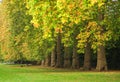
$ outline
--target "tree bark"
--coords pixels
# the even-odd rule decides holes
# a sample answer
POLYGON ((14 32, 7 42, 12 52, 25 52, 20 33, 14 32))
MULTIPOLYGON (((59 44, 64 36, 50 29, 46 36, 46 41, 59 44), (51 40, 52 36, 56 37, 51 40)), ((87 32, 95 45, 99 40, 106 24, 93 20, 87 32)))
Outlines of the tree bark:
POLYGON ((56 53, 55 48, 54 48, 51 54, 51 67, 55 67, 56 63, 56 53))
MULTIPOLYGON (((98 44, 97 55, 97 65, 96 70, 101 71, 106 71, 107 69, 107 65, 105 52, 105 48, 104 44, 101 44, 99 46, 98 44)), ((98 10, 99 14, 98 18, 99 22, 102 22, 104 19, 104 15, 103 10, 102 12, 99 8, 98 10)), ((103 25, 99 24, 101 29, 102 30, 98 30, 100 31, 100 36, 105 36, 104 35, 105 31, 105 27, 103 25)), ((103 41, 101 39, 101 43, 102 42, 104 43, 104 39, 103 41)), ((101 37, 101 38, 102 38, 103 37, 101 37)))
POLYGON ((105 53, 105 47, 103 45, 99 45, 98 47, 97 54, 97 65, 96 70, 101 71, 106 71, 107 69, 107 65, 105 53))
POLYGON ((91 47, 90 43, 87 42, 85 48, 84 63, 83 69, 86 70, 90 70, 91 68, 91 47))
POLYGON ((80 66, 78 53, 77 55, 77 42, 75 42, 73 46, 73 50, 72 63, 72 68, 79 68, 80 66))
POLYGON ((45 64, 45 60, 42 60, 41 62, 41 66, 44 66, 45 64))
POLYGON ((49 56, 46 56, 45 61, 45 66, 50 66, 51 64, 51 55, 47 55, 49 56))
POLYGON ((77 26, 74 26, 73 41, 73 50, 72 63, 72 68, 79 68, 80 66, 79 55, 77 53, 77 46, 78 42, 76 38, 79 32, 79 30, 77 26))
POLYGON ((66 68, 70 68, 71 66, 70 56, 70 52, 69 49, 70 51, 69 47, 65 47, 64 51, 65 49, 64 54, 64 67, 66 68))
POLYGON ((57 37, 57 58, 56 67, 58 68, 62 67, 62 61, 61 48, 61 35, 60 30, 57 37))

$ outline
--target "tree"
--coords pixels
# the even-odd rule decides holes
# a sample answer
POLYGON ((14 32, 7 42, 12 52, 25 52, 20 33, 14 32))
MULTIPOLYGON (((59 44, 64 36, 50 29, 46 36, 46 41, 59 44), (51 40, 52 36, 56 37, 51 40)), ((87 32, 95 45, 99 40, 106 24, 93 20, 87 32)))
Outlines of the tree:
POLYGON ((51 53, 51 67, 55 67, 56 63, 56 51, 55 47, 54 47, 51 53))
POLYGON ((66 68, 70 68, 71 66, 71 52, 69 51, 71 51, 70 47, 64 47, 64 67, 66 68))
MULTIPOLYGON (((40 0, 42 1, 36 0, 23 0, 19 1, 11 0, 3 0, 5 10, 8 11, 7 14, 9 18, 9 23, 5 20, 4 20, 6 24, 4 29, 0 29, 3 36, 4 35, 8 32, 9 36, 4 38, 1 37, 1 43, 2 41, 1 47, 3 51, 0 52, 3 54, 8 54, 6 55, 1 55, 8 57, 9 60, 13 60, 14 61, 18 60, 27 61, 25 60, 35 61, 33 60, 39 61, 44 60, 43 64, 47 65, 45 66, 50 66, 50 62, 51 62, 51 66, 56 67, 63 67, 63 62, 65 67, 79 68, 81 63, 80 62, 78 53, 79 54, 84 54, 84 63, 83 67, 86 71, 91 69, 91 60, 92 56, 91 55, 92 53, 96 54, 97 52, 97 64, 96 69, 99 71, 103 70, 107 70, 106 53, 106 51, 105 51, 107 47, 109 42, 113 40, 116 41, 120 38, 119 37, 120 32, 118 32, 120 23, 119 24, 120 20, 119 16, 120 10, 119 11, 120 6, 120 2, 118 1, 95 0, 51 0, 53 1, 47 0, 40 0), (7 26, 9 29, 6 28, 7 26)), ((1 17, 1 19, 4 19, 4 17, 1 17)), ((4 23, 3 21, 3 20, 0 22, 4 23)), ((2 12, 2 8, 1 11, 2 12)))
MULTIPOLYGON (((99 8, 99 13, 101 14, 98 15, 98 19, 101 23, 100 22, 101 27, 100 36, 102 36, 106 34, 106 33, 110 33, 111 31, 111 35, 109 35, 110 39, 109 39, 110 41, 111 37, 113 37, 114 32, 118 32, 112 29, 116 28, 114 29, 118 29, 120 28, 116 25, 113 26, 114 22, 111 22, 108 20, 105 19, 112 18, 112 20, 113 20, 116 21, 117 24, 118 22, 117 18, 114 17, 119 15, 115 12, 118 12, 119 12, 119 5, 118 7, 119 1, 107 1, 109 2, 104 2, 104 4, 106 7, 107 8, 103 7, 103 5, 100 10, 99 8), (105 21, 105 23, 109 22, 111 23, 109 23, 109 25, 103 23, 103 25, 101 21, 105 21), (107 11, 104 11, 105 9, 107 11), (114 12, 110 12, 113 11, 114 11, 114 12), (104 8, 104 10, 102 9, 104 8), (117 11, 116 10, 117 8, 117 11)), ((100 71, 103 70, 107 70, 107 64, 105 54, 105 45, 101 45, 101 43, 98 47, 98 59, 97 68, 96 69, 100 71)), ((118 36, 119 38, 119 36, 115 34, 116 38, 113 39, 115 40, 118 36)))
POLYGON ((56 61, 56 67, 62 67, 62 62, 61 49, 61 37, 62 39, 60 29, 57 36, 57 51, 56 49, 57 53, 57 61, 56 59, 57 63, 56 61))
POLYGON ((9 49, 8 50, 10 51, 6 52, 10 54, 6 55, 10 58, 8 59, 13 61, 18 60, 22 60, 26 59, 26 55, 24 54, 30 54, 30 51, 28 47, 28 39, 27 41, 29 34, 29 32, 28 33, 25 31, 29 31, 29 28, 30 27, 32 27, 31 23, 30 25, 29 23, 31 19, 31 16, 26 14, 27 9, 26 9, 25 5, 26 7, 26 3, 23 1, 25 0, 21 1, 16 1, 10 0, 12 1, 4 0, 3 1, 2 5, 3 3, 5 8, 5 9, 7 12, 6 11, 9 21, 10 25, 8 26, 10 35, 9 38, 10 38, 8 46, 9 46, 9 49))
MULTIPOLYGON (((9 52, 9 46, 7 46, 11 43, 9 42, 10 40, 10 34, 9 30, 11 29, 8 28, 10 25, 7 13, 6 12, 6 7, 7 5, 3 3, 0 3, 0 59, 3 60, 9 60, 10 57, 7 55, 11 54, 9 52)), ((6 1, 6 3, 7 3, 7 2, 6 1)))
POLYGON ((91 44, 87 42, 86 41, 85 49, 84 62, 84 67, 83 65, 84 70, 90 70, 91 68, 91 61, 92 53, 91 44))

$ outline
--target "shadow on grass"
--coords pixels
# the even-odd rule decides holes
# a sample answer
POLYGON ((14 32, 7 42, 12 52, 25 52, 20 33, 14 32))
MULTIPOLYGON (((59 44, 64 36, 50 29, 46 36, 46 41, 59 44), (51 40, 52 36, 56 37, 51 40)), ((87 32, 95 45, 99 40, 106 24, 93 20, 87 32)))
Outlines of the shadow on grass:
MULTIPOLYGON (((84 71, 79 69, 65 68, 60 68, 50 67, 36 66, 31 66, 33 65, 28 66, 24 66, 20 67, 22 66, 18 64, 19 65, 13 64, 6 64, 8 65, 4 65, 6 66, 12 70, 13 71, 25 73, 47 73, 45 72, 49 73, 47 72, 52 73, 56 72, 54 73, 68 72, 86 72, 84 71)), ((88 70, 88 72, 89 72, 89 71, 88 70)))
MULTIPOLYGON (((50 67, 36 66, 31 65, 29 66, 25 66, 21 67, 21 65, 17 64, 19 65, 13 64, 8 64, 4 66, 9 67, 7 68, 14 72, 23 73, 71 73, 76 72, 74 73, 78 72, 79 73, 84 72, 88 73, 86 72, 91 73, 89 72, 95 73, 93 72, 98 73, 100 72, 93 70, 87 71, 79 69, 65 68, 58 68, 50 67)), ((118 71, 114 70, 110 71, 111 70, 107 71, 102 71, 105 72, 116 72, 120 73, 120 70, 116 70, 118 71)))

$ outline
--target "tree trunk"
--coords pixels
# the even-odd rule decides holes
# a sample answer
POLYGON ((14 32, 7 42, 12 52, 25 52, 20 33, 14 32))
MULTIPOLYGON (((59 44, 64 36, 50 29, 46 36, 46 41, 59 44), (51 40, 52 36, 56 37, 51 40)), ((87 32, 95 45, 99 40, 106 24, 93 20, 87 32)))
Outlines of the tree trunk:
POLYGON ((64 67, 67 68, 71 67, 70 54, 70 52, 69 49, 70 51, 69 47, 65 47, 64 56, 64 67))
POLYGON ((79 68, 80 66, 79 55, 77 53, 77 45, 78 43, 76 38, 79 32, 79 30, 77 26, 74 26, 73 41, 73 50, 72 63, 72 68, 79 68))
POLYGON ((51 55, 47 55, 49 56, 46 56, 45 61, 45 66, 50 66, 51 64, 51 55))
POLYGON ((72 63, 72 68, 79 68, 80 67, 79 58, 79 57, 77 53, 77 43, 74 43, 73 50, 72 63))
POLYGON ((60 30, 57 37, 57 58, 56 67, 59 67, 57 68, 62 67, 62 61, 61 48, 61 35, 60 30))
MULTIPOLYGON (((97 54, 97 65, 96 70, 101 71, 106 71, 107 69, 107 65, 105 51, 105 47, 102 43, 101 45, 98 45, 97 54)), ((102 12, 99 8, 98 10, 99 14, 98 18, 99 22, 102 22, 104 19, 104 15, 103 10, 102 12)), ((105 36, 104 35, 105 31, 105 27, 103 25, 99 24, 101 29, 102 30, 98 30, 100 31, 100 36, 105 36)), ((104 40, 102 40, 100 41, 104 43, 104 40)), ((103 37, 101 37, 101 38, 102 38, 103 37)))
POLYGON ((107 65, 105 53, 105 47, 103 45, 99 45, 98 47, 97 54, 97 65, 96 70, 101 71, 106 71, 107 69, 107 65))
POLYGON ((51 67, 55 67, 56 63, 56 55, 55 48, 54 48, 51 54, 51 67))
POLYGON ((86 70, 90 70, 91 68, 91 47, 90 43, 87 42, 86 44, 85 51, 84 60, 84 64, 83 69, 86 70))
POLYGON ((45 64, 45 60, 42 60, 41 62, 41 66, 44 66, 45 64))

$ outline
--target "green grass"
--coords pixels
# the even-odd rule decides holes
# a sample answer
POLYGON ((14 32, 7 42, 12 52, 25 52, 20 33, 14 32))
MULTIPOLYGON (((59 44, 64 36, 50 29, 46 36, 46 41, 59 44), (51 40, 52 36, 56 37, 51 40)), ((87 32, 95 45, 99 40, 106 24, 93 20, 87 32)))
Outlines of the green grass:
POLYGON ((74 70, 60 69, 49 68, 35 67, 27 66, 29 67, 21 67, 17 65, 6 65, 0 64, 0 82, 120 82, 120 73, 119 71, 113 72, 82 72, 74 70))

